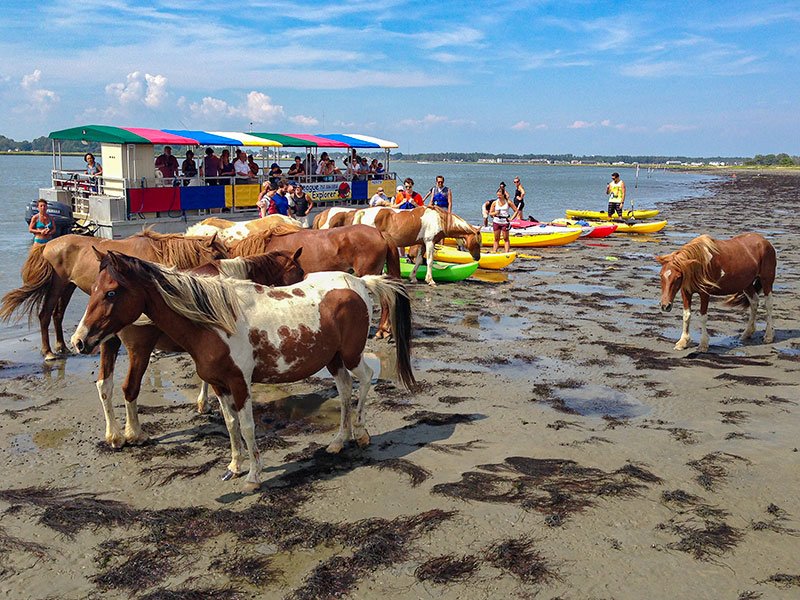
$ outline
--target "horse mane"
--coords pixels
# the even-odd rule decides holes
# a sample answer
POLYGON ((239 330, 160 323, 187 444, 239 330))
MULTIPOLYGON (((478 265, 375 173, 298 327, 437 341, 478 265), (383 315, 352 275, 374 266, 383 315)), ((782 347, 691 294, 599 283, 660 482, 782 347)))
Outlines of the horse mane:
POLYGON ((299 231, 290 224, 280 223, 267 230, 252 233, 236 243, 232 244, 231 249, 232 253, 238 256, 253 256, 267 253, 269 244, 273 236, 284 236, 299 231))
POLYGON ((196 276, 178 271, 177 267, 167 267, 125 255, 115 254, 117 258, 125 261, 128 272, 124 273, 114 267, 114 262, 106 256, 100 266, 101 270, 107 267, 111 276, 122 281, 128 286, 151 283, 170 309, 191 321, 207 327, 219 327, 229 334, 236 332, 236 324, 239 306, 235 283, 224 278, 196 276))
POLYGON ((223 259, 219 261, 218 266, 220 275, 235 279, 249 279, 249 263, 244 257, 238 257, 230 259, 223 259))
POLYGON ((709 236, 705 234, 694 239, 675 252, 672 257, 672 263, 683 275, 682 287, 686 290, 706 291, 716 286, 716 282, 712 277, 711 261, 714 255, 718 253, 718 248, 714 240, 709 236))
POLYGON ((217 217, 210 217, 201 221, 198 225, 205 225, 219 228, 220 229, 224 229, 229 227, 235 224, 234 222, 229 220, 217 217))
POLYGON ((199 266, 208 260, 209 255, 214 253, 224 256, 228 255, 227 247, 219 240, 215 238, 185 236, 184 234, 174 233, 164 234, 153 231, 149 228, 146 228, 135 236, 152 240, 158 263, 173 265, 180 269, 189 269, 199 266))
POLYGON ((438 207, 428 207, 437 210, 443 232, 447 235, 456 235, 460 234, 475 235, 475 229, 465 220, 459 216, 451 212, 448 212, 438 207))

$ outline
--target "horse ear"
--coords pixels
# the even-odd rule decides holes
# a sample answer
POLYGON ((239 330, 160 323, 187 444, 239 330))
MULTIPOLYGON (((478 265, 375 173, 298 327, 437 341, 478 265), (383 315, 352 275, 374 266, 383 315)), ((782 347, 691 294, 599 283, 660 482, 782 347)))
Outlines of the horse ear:
POLYGON ((210 239, 207 246, 213 248, 215 245, 217 241, 217 232, 214 232, 210 239))
POLYGON ((294 262, 297 262, 298 259, 302 253, 302 247, 299 247, 295 252, 292 258, 294 262))
POLYGON ((477 236, 477 234, 480 234, 480 227, 474 226, 472 226, 472 228, 477 236))
POLYGON ((92 246, 92 249, 98 261, 101 262, 106 255, 106 254, 100 251, 94 246, 92 246))

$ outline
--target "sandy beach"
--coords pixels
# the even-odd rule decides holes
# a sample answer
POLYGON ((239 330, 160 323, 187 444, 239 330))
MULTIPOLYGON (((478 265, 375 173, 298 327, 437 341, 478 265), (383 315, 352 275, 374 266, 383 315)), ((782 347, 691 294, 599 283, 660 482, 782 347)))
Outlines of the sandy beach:
MULTIPOLYGON (((143 385, 139 408, 150 443, 114 451, 102 441, 104 422, 94 383, 98 357, 75 356, 54 364, 9 359, 0 364, 0 442, 4 480, 0 487, 0 598, 121 598, 154 599, 313 598, 633 598, 791 599, 800 596, 800 282, 800 173, 742 173, 711 184, 711 196, 658 205, 670 225, 662 234, 579 241, 564 247, 537 249, 502 273, 485 273, 462 284, 410 285, 414 314, 414 368, 422 389, 412 397, 394 385, 389 342, 369 340, 370 361, 381 370, 366 407, 372 446, 329 457, 324 451, 339 420, 334 381, 322 376, 289 386, 255 385, 257 431, 265 467, 261 491, 244 495, 244 480, 219 481, 230 456, 227 435, 220 413, 197 415, 193 406, 198 381, 187 355, 154 358, 143 385), (698 355, 699 324, 693 320, 693 346, 682 352, 672 350, 681 328, 681 310, 659 311, 659 266, 653 255, 670 252, 701 233, 724 238, 745 231, 762 232, 778 250, 774 344, 763 344, 763 307, 753 340, 739 342, 747 314, 713 300, 709 312, 711 351, 698 355)), ((119 358, 114 401, 123 417, 121 384, 128 360, 119 358)), ((39 334, 22 323, 18 345, 29 347, 39 334)))

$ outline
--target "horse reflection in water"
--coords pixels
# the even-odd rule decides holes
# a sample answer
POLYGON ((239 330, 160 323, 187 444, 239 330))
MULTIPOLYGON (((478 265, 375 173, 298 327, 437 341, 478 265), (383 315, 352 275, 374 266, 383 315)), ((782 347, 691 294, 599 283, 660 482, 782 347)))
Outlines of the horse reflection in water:
POLYGON ((766 327, 763 342, 772 343, 774 336, 772 312, 773 308, 772 290, 776 271, 776 254, 772 245, 758 233, 744 233, 728 240, 715 240, 707 235, 697 237, 673 253, 656 257, 661 264, 661 309, 666 312, 670 311, 676 294, 680 290, 683 302, 683 332, 675 347, 676 351, 685 349, 691 341, 689 331, 692 297, 697 292, 700 297, 700 312, 701 334, 699 352, 708 351, 707 315, 709 296, 728 296, 727 303, 733 306, 749 306, 749 321, 740 339, 748 340, 754 332, 760 292, 764 294, 766 307, 766 327))
POLYGON ((247 281, 192 276, 114 252, 100 255, 100 270, 85 313, 71 341, 81 353, 90 353, 98 344, 144 314, 169 337, 180 342, 194 360, 199 377, 211 385, 218 397, 230 438, 232 456, 225 479, 242 473, 243 437, 250 461, 246 487, 253 488, 260 484, 261 460, 256 444, 251 392, 251 382, 280 383, 299 381, 326 367, 334 377, 341 405, 339 431, 327 448, 329 452, 338 453, 351 438, 364 447, 370 439, 364 423, 364 406, 373 372, 363 359, 373 307, 372 294, 389 305, 400 379, 409 390, 416 386, 410 362, 411 317, 409 299, 402 284, 383 276, 356 277, 340 272, 314 273, 296 285, 272 289, 247 281), (352 372, 360 381, 357 407, 351 418, 352 372))

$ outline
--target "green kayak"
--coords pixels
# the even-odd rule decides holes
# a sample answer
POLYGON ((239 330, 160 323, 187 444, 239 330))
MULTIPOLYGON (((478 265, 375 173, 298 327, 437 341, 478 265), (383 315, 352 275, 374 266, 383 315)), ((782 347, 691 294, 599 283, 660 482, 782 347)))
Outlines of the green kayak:
MULTIPOLYGON (((469 277, 478 269, 479 263, 475 261, 464 264, 448 263, 434 261, 432 264, 433 269, 432 273, 434 282, 448 282, 461 281, 469 277)), ((400 268, 402 277, 407 278, 410 276, 414 265, 406 260, 401 259, 400 268)), ((422 264, 418 270, 416 276, 418 280, 424 280, 427 273, 428 266, 422 264)))

